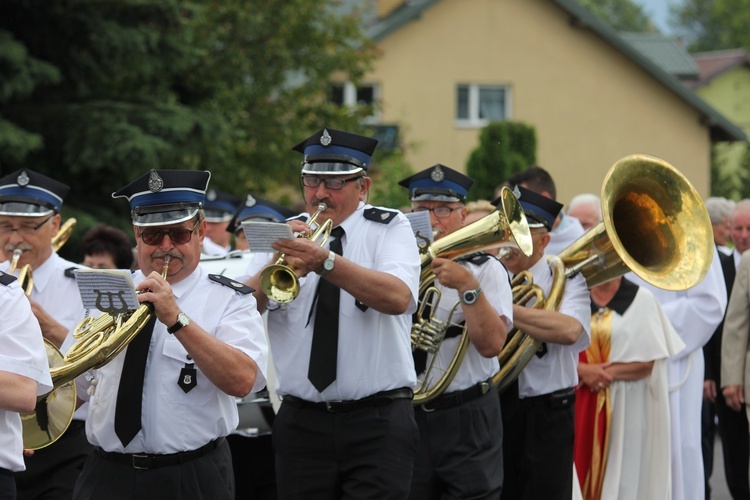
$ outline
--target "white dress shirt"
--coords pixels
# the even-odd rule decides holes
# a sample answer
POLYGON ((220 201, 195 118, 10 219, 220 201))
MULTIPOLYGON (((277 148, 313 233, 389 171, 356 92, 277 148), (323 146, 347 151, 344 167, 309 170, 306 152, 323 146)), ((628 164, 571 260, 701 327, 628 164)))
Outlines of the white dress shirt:
MULTIPOLYGON (((314 272, 300 279, 300 294, 295 300, 280 307, 273 302, 269 303, 268 329, 277 377, 277 394, 292 395, 309 401, 356 400, 384 390, 415 386, 416 378, 411 350, 410 333, 412 321, 411 315, 416 309, 419 280, 419 260, 418 249, 409 220, 400 211, 388 224, 367 220, 364 216, 364 210, 371 207, 360 202, 358 209, 340 225, 345 231, 343 238, 343 257, 361 266, 393 275, 405 283, 411 290, 411 302, 405 314, 391 315, 381 313, 371 308, 362 311, 355 303, 355 297, 341 289, 340 299, 337 379, 320 394, 308 379, 308 372, 315 315, 310 313, 320 277, 314 272)), ((256 254, 248 267, 247 275, 253 276, 268 263, 268 254, 256 254)))
MULTIPOLYGON (((513 299, 507 272, 502 264, 496 258, 491 258, 480 265, 465 261, 459 263, 471 272, 479 282, 482 292, 500 317, 505 321, 508 331, 512 328, 513 309, 512 311, 513 299)), ((499 370, 498 358, 494 356, 488 358, 481 355, 470 341, 466 354, 454 379, 445 391, 447 393, 466 389, 486 380, 496 374, 499 370)), ((454 356, 461 338, 461 336, 444 339, 432 369, 429 386, 434 385, 436 379, 442 376, 454 356)), ((450 311, 459 300, 459 295, 457 290, 441 286, 435 282, 441 293, 441 297, 435 317, 444 322, 448 317, 450 311)), ((464 322, 463 306, 459 304, 451 320, 452 324, 464 322)), ((427 356, 427 366, 430 366, 432 355, 427 356)))
MULTIPOLYGON (((579 274, 566 280, 564 294, 558 312, 575 318, 583 327, 583 331, 577 341, 571 345, 566 345, 546 342, 547 352, 542 358, 534 355, 519 377, 519 398, 544 395, 562 389, 574 387, 578 384, 577 368, 579 353, 590 345, 590 320, 591 316, 590 295, 584 277, 579 274)), ((545 258, 540 260, 529 269, 533 276, 534 283, 541 287, 547 298, 553 281, 552 272, 545 258)))
MULTIPOLYGON (((210 382, 195 364, 197 385, 186 394, 178 385, 181 370, 193 361, 176 337, 167 333, 167 326, 157 320, 153 333, 144 377, 142 429, 124 449, 114 430, 117 393, 126 350, 108 364, 94 372, 95 390, 90 399, 90 409, 86 428, 89 442, 111 452, 166 454, 196 449, 219 437, 228 435, 237 428, 238 420, 235 398, 223 392, 210 382)), ((250 356, 259 367, 252 393, 262 389, 266 385, 267 346, 262 319, 257 311, 255 300, 251 294, 244 294, 210 280, 205 270, 199 266, 190 276, 172 286, 173 293, 181 310, 189 316, 190 320, 218 339, 250 356)), ((139 270, 133 277, 136 285, 145 279, 139 270)), ((78 384, 85 382, 79 377, 78 384)))
MULTIPOLYGON (((17 280, 8 285, 0 285, 0 359, 0 370, 29 378, 37 382, 37 395, 43 395, 52 390, 52 385, 44 342, 39 325, 31 310, 30 304, 20 287, 17 280)), ((0 409, 0 467, 12 471, 24 471, 22 425, 19 413, 0 409)))

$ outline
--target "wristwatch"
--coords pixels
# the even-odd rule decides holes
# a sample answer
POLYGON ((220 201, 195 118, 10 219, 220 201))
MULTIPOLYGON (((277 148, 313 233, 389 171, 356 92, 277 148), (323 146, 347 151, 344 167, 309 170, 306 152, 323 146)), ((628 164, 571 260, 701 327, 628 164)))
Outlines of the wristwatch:
POLYGON ((479 295, 482 291, 481 287, 473 290, 467 290, 461 295, 460 300, 463 304, 469 305, 475 303, 479 295))
POLYGON ((167 329, 169 334, 173 334, 178 331, 182 328, 187 326, 190 324, 190 320, 188 316, 184 313, 180 313, 177 318, 177 322, 173 325, 167 329))
POLYGON ((332 270, 333 270, 335 262, 334 261, 336 253, 332 251, 329 251, 329 255, 323 263, 322 269, 319 273, 320 276, 323 276, 332 270))

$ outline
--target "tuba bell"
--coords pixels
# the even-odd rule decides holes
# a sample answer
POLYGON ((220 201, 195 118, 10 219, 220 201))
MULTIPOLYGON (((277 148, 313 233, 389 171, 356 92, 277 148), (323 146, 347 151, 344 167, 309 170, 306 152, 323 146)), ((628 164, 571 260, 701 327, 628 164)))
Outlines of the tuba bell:
MULTIPOLYGON (((24 448, 34 450, 48 446, 57 440, 67 428, 75 411, 77 395, 74 380, 86 371, 104 366, 123 350, 147 324, 155 311, 152 303, 144 302, 134 311, 126 311, 115 315, 104 313, 96 318, 88 317, 77 326, 73 334, 77 340, 68 350, 64 356, 48 341, 45 342, 53 385, 53 391, 38 397, 36 407, 33 412, 21 415, 23 427, 23 438, 24 448)), ((166 279, 170 257, 166 256, 161 278, 166 279)))
MULTIPOLYGON (((260 281, 261 291, 272 300, 280 304, 291 302, 298 296, 300 289, 299 279, 293 269, 285 263, 285 257, 282 252, 274 264, 267 267, 261 272, 260 281)), ((316 242, 321 246, 324 245, 330 235, 332 227, 332 221, 329 219, 312 233, 308 235, 301 234, 297 237, 304 237, 316 242)), ((327 207, 325 203, 320 203, 316 211, 306 223, 311 226, 316 220, 320 213, 326 210, 327 207)))
MULTIPOLYGON (((528 274, 520 273, 512 284, 514 288, 514 303, 524 305, 531 301, 538 307, 555 310, 559 307, 567 277, 581 272, 590 288, 631 271, 649 284, 666 290, 679 291, 693 287, 705 277, 711 265, 714 250, 712 229, 707 211, 700 196, 690 182, 670 164, 661 159, 646 155, 630 155, 616 162, 607 173, 601 189, 602 220, 557 256, 546 256, 552 262, 555 278, 549 296, 545 298, 528 274)), ((501 371, 492 379, 499 392, 504 391, 528 363, 540 344, 514 328, 500 355, 501 371)))
POLYGON ((419 297, 419 309, 411 331, 412 349, 425 351, 433 356, 415 390, 413 404, 424 404, 434 399, 444 392, 453 380, 460 366, 469 344, 468 332, 465 325, 455 323, 452 318, 460 302, 453 305, 447 320, 438 320, 434 315, 441 298, 440 292, 435 285, 436 278, 431 268, 432 260, 437 257, 455 259, 482 250, 507 247, 519 248, 524 254, 529 255, 532 250, 531 234, 521 205, 510 189, 503 188, 497 210, 430 244, 427 242, 420 245, 421 271, 419 297), (458 347, 449 364, 442 372, 433 374, 438 369, 434 364, 449 327, 457 327, 461 329, 458 347))

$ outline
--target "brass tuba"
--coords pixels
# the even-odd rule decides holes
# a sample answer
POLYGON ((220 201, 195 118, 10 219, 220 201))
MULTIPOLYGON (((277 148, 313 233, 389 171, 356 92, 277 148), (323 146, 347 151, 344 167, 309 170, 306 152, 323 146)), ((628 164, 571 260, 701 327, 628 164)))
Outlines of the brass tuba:
MULTIPOLYGON (((115 315, 104 313, 96 318, 88 317, 77 326, 73 335, 78 340, 68 350, 64 356, 50 343, 46 343, 51 376, 54 387, 52 391, 39 397, 34 413, 21 414, 23 428, 24 449, 40 449, 53 443, 62 435, 69 425, 76 408, 76 389, 74 381, 77 377, 89 370, 99 368, 108 363, 128 345, 149 321, 154 311, 152 303, 144 302, 134 311, 126 311, 115 315)), ((162 276, 166 280, 170 257, 166 255, 162 276)))
MULTIPOLYGON (((535 297, 535 306, 555 310, 559 307, 567 277, 579 272, 584 275, 589 289, 631 271, 651 285, 667 290, 678 291, 693 287, 703 279, 710 268, 713 257, 713 235, 709 217, 701 198, 689 181, 669 163, 655 157, 644 155, 631 155, 616 162, 606 175, 601 191, 602 220, 557 256, 549 256, 556 276, 549 295, 546 299, 527 273, 520 273, 514 283, 514 304, 525 304, 535 297)), ((539 343, 514 328, 500 356, 501 370, 492 380, 501 393, 520 373, 539 347, 539 343)))
MULTIPOLYGON (((298 296, 300 289, 299 280, 294 269, 284 263, 285 257, 282 252, 275 263, 265 268, 262 272, 260 278, 260 285, 262 292, 272 300, 278 303, 287 303, 292 301, 298 296)), ((321 246, 324 245, 330 235, 332 227, 332 221, 329 219, 312 233, 308 235, 302 234, 298 237, 304 237, 316 242, 321 246)), ((325 203, 320 203, 316 211, 306 223, 311 226, 316 220, 320 213, 326 210, 327 207, 325 203)))
POLYGON ((431 269, 432 260, 437 257, 453 259, 486 249, 501 247, 511 247, 518 248, 528 256, 532 250, 532 242, 530 232, 523 209, 515 196, 507 187, 501 191, 498 209, 476 221, 432 243, 420 245, 421 269, 419 297, 420 306, 411 333, 412 350, 419 349, 433 355, 416 389, 413 401, 415 405, 427 403, 442 394, 452 381, 459 369, 469 343, 468 333, 465 326, 453 323, 452 316, 459 305, 458 301, 452 308, 449 317, 445 320, 436 319, 433 313, 436 309, 441 297, 440 291, 434 286, 436 278, 431 269), (433 370, 437 370, 434 363, 447 331, 450 326, 460 327, 462 331, 457 349, 451 361, 441 374, 437 374, 436 381, 432 380, 433 370))

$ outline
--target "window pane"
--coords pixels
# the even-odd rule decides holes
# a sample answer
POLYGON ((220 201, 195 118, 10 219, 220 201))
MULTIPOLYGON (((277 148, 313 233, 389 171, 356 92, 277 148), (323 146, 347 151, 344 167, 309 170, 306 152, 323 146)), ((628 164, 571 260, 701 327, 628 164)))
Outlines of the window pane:
POLYGON ((338 84, 329 84, 329 100, 333 103, 343 107, 344 104, 344 85, 338 84))
POLYGON ((505 110, 505 92, 503 88, 494 87, 494 88, 487 87, 479 88, 479 118, 483 120, 501 120, 506 117, 505 110))
POLYGON ((374 86, 364 86, 357 89, 357 103, 360 104, 370 105, 374 104, 375 97, 374 94, 374 86))
POLYGON ((469 87, 465 85, 459 85, 457 88, 457 119, 462 120, 467 120, 470 118, 469 101, 469 87))

